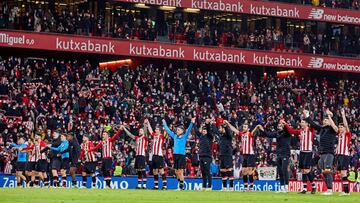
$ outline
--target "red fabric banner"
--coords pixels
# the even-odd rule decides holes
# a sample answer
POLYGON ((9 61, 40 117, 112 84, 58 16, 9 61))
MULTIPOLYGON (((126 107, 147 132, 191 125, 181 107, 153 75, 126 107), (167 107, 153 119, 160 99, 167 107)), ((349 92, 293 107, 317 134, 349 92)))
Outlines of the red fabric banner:
POLYGON ((112 0, 115 1, 133 3, 140 3, 153 5, 168 6, 199 9, 227 12, 240 13, 265 16, 280 17, 309 20, 322 21, 338 23, 351 24, 360 25, 360 12, 355 10, 336 9, 319 7, 308 6, 297 4, 291 4, 275 2, 258 1, 250 0, 112 0))
MULTIPOLYGON (((298 192, 302 191, 303 187, 303 185, 302 181, 298 181, 290 180, 289 183, 289 191, 298 192)), ((317 189, 317 192, 325 192, 327 189, 326 185, 324 181, 315 181, 317 189)), ((333 184, 333 192, 342 192, 343 190, 343 186, 341 182, 339 181, 334 181, 333 184)), ((360 185, 355 186, 355 184, 354 182, 350 182, 349 185, 349 191, 352 192, 359 192, 360 190, 360 185)), ((308 191, 311 191, 311 185, 312 184, 308 183, 307 188, 308 191)))
POLYGON ((14 31, 0 30, 0 47, 6 47, 25 48, 46 50, 87 53, 114 55, 145 57, 171 59, 223 63, 242 64, 260 66, 294 68, 298 68, 314 70, 334 71, 360 73, 360 59, 352 58, 323 56, 317 55, 286 53, 273 52, 219 47, 214 47, 194 46, 182 44, 170 44, 157 42, 113 39, 109 38, 101 38, 43 33, 37 33, 14 31))

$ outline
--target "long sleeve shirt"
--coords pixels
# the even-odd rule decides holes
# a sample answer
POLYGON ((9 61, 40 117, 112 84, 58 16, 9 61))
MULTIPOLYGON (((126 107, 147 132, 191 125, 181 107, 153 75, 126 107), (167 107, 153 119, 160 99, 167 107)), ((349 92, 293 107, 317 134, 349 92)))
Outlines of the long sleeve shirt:
POLYGON ((277 157, 290 157, 290 147, 291 135, 288 131, 284 130, 280 131, 276 131, 272 132, 268 131, 264 131, 265 136, 271 138, 275 138, 276 140, 277 145, 276 146, 276 153, 277 157))
POLYGON ((322 126, 316 123, 308 117, 306 120, 310 125, 312 127, 316 130, 317 130, 320 136, 319 145, 319 150, 320 154, 324 154, 329 153, 334 154, 335 150, 335 145, 337 141, 337 135, 336 137, 337 132, 330 126, 322 126))
POLYGON ((62 159, 69 158, 69 142, 66 140, 65 140, 61 142, 60 146, 56 147, 50 147, 50 149, 54 151, 59 152, 61 153, 61 157, 62 159))
MULTIPOLYGON (((20 162, 27 162, 27 152, 25 152, 19 151, 17 155, 17 161, 20 162)), ((27 147, 27 145, 25 144, 17 144, 14 143, 10 144, 10 147, 23 148, 27 147)))
POLYGON ((171 138, 174 139, 174 154, 186 155, 186 143, 191 130, 193 126, 193 125, 192 121, 190 124, 183 135, 178 136, 173 132, 170 130, 166 123, 165 121, 163 124, 163 125, 166 131, 171 138))

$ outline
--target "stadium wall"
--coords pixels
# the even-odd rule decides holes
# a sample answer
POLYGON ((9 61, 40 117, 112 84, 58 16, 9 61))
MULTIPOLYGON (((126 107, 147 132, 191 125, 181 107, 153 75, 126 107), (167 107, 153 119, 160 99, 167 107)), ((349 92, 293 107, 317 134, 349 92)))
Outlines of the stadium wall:
POLYGON ((130 56, 167 59, 208 62, 252 65, 262 67, 272 67, 297 68, 311 70, 333 71, 342 72, 360 73, 360 60, 355 58, 338 57, 303 54, 285 53, 230 48, 220 47, 214 47, 196 46, 181 44, 173 44, 134 40, 123 40, 107 38, 88 37, 65 35, 16 31, 0 30, 0 47, 20 48, 69 52, 86 53, 125 56, 130 56))
MULTIPOLYGON (((112 177, 112 184, 113 188, 118 189, 134 189, 137 185, 137 176, 130 176, 126 177, 112 177)), ((278 191, 280 186, 279 181, 267 180, 258 180, 254 182, 254 191, 278 191)), ((0 174, 0 188, 12 188, 16 187, 16 176, 10 175, 0 174)), ((185 178, 185 190, 202 190, 202 178, 185 178)), ((289 190, 291 191, 298 192, 302 190, 302 181, 292 181, 292 179, 289 183, 289 190)), ((167 178, 167 185, 168 189, 177 189, 177 178, 167 178)), ((213 178, 213 190, 221 190, 222 186, 221 178, 213 178)), ((234 188, 237 192, 243 190, 243 184, 242 180, 234 180, 234 188)), ((316 181, 318 192, 322 192, 326 191, 325 183, 321 181, 316 181)), ((341 182, 333 182, 333 191, 338 192, 342 191, 342 186, 341 182)), ((103 177, 97 177, 96 183, 98 188, 102 188, 105 184, 103 177)), ((153 188, 154 184, 153 177, 149 177, 147 183, 147 188, 153 188)), ((349 187, 351 192, 359 192, 359 185, 354 191, 354 183, 350 183, 349 187)), ((77 180, 79 187, 82 182, 82 177, 77 175, 77 180)), ((91 187, 91 178, 88 176, 87 187, 91 187)), ((68 184, 72 183, 71 182, 71 177, 67 177, 68 184)), ((159 187, 162 187, 161 178, 159 181, 159 187)), ((311 186, 309 183, 308 187, 309 191, 311 186)))
POLYGON ((258 15, 273 17, 282 17, 287 18, 327 22, 360 25, 360 18, 359 11, 351 10, 327 8, 320 7, 306 6, 299 4, 291 4, 275 2, 270 2, 246 0, 112 0, 114 1, 132 3, 139 3, 162 6, 167 6, 197 9, 211 10, 225 12, 241 13, 245 14, 258 15))

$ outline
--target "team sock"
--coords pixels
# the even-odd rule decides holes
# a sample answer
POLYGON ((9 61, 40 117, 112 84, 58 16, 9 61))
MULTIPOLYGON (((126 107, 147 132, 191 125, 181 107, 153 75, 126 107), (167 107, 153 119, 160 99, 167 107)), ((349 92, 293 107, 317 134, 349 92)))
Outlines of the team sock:
POLYGON ((48 186, 49 184, 49 177, 46 177, 44 180, 44 186, 48 186))
POLYGON ((154 176, 154 188, 158 189, 158 187, 159 175, 157 174, 155 175, 154 176))
POLYGON ((87 180, 87 176, 82 176, 82 186, 85 187, 86 187, 87 180))
POLYGON ((221 172, 223 187, 223 188, 227 188, 227 178, 229 177, 226 176, 226 172, 221 172))
POLYGON ((207 188, 207 177, 204 177, 202 178, 203 182, 203 188, 207 188))
POLYGON ((249 179, 248 175, 244 175, 243 178, 244 185, 244 189, 245 191, 248 190, 248 177, 249 179))
POLYGON ((229 187, 232 188, 234 187, 234 180, 233 171, 229 171, 228 170, 227 175, 229 179, 229 187))
POLYGON ((92 177, 92 187, 96 187, 96 176, 94 174, 92 177))
POLYGON ((142 184, 141 181, 142 183, 142 171, 140 171, 136 172, 138 173, 138 186, 136 187, 141 188, 142 184))
POLYGON ((349 184, 347 177, 343 177, 342 179, 343 185, 343 190, 345 193, 349 193, 349 186, 348 188, 349 184))
POLYGON ((37 186, 39 186, 40 181, 40 177, 36 176, 35 179, 34 185, 37 186))
POLYGON ((162 177, 163 188, 167 188, 167 179, 165 174, 163 174, 162 177))
POLYGON ((302 174, 303 187, 303 191, 307 191, 307 184, 308 178, 308 174, 302 174))
POLYGON ((253 175, 249 175, 250 189, 251 190, 253 190, 253 186, 254 180, 253 175))
POLYGON ((180 182, 179 186, 182 191, 184 188, 184 181, 182 180, 180 180, 180 182))
POLYGON ((142 178, 143 176, 142 183, 142 187, 145 188, 146 188, 147 178, 145 170, 143 170, 142 173, 142 178))
POLYGON ((64 176, 62 176, 62 187, 66 187, 67 185, 66 175, 64 176))

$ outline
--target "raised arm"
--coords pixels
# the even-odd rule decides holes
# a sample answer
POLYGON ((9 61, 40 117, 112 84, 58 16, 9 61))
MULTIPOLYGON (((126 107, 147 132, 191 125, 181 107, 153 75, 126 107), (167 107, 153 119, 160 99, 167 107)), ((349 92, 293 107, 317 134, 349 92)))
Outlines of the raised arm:
POLYGON ((94 152, 92 151, 96 151, 102 147, 103 143, 101 140, 95 147, 91 147, 89 151, 94 152))
POLYGON ((299 135, 300 134, 300 130, 295 129, 290 126, 290 125, 286 123, 285 125, 285 129, 291 134, 295 135, 299 135))
POLYGON ((332 114, 333 115, 328 109, 326 112, 328 117, 329 123, 330 121, 330 125, 336 133, 337 131, 338 133, 338 128, 332 118, 332 114))
POLYGON ((191 122, 185 132, 185 134, 184 134, 186 139, 187 139, 190 133, 195 122, 195 118, 193 118, 192 117, 191 122))
POLYGON ((68 142, 62 142, 60 146, 56 147, 50 147, 51 150, 56 151, 62 152, 66 150, 67 149, 69 145, 68 146, 68 142))
POLYGON ((345 112, 345 110, 343 109, 341 109, 341 113, 344 126, 346 130, 346 132, 350 132, 350 131, 346 117, 345 112))
POLYGON ((163 121, 163 126, 165 130, 170 137, 174 139, 175 135, 174 132, 171 131, 168 126, 165 120, 163 118, 162 123, 163 121))
POLYGON ((124 128, 124 127, 122 124, 120 127, 112 137, 110 137, 110 141, 112 142, 116 140, 116 139, 121 133, 124 128))
POLYGON ((251 132, 252 135, 254 135, 254 134, 260 127, 260 125, 257 125, 251 132))
POLYGON ((277 138, 278 133, 275 131, 273 132, 267 131, 263 128, 264 127, 260 125, 259 128, 262 132, 265 137, 273 138, 277 138))
POLYGON ((128 135, 131 139, 135 139, 135 135, 134 135, 124 126, 123 128, 127 136, 128 135))
POLYGON ((236 134, 238 135, 240 132, 239 130, 232 125, 226 120, 224 120, 224 123, 227 124, 227 125, 230 129, 231 130, 236 134))
POLYGON ((153 130, 148 119, 146 119, 144 123, 147 129, 151 135, 152 135, 154 131, 153 130))
POLYGON ((316 123, 310 118, 309 111, 305 110, 303 112, 304 119, 305 118, 304 120, 308 122, 312 128, 313 128, 318 131, 321 130, 322 127, 318 124, 316 123))

